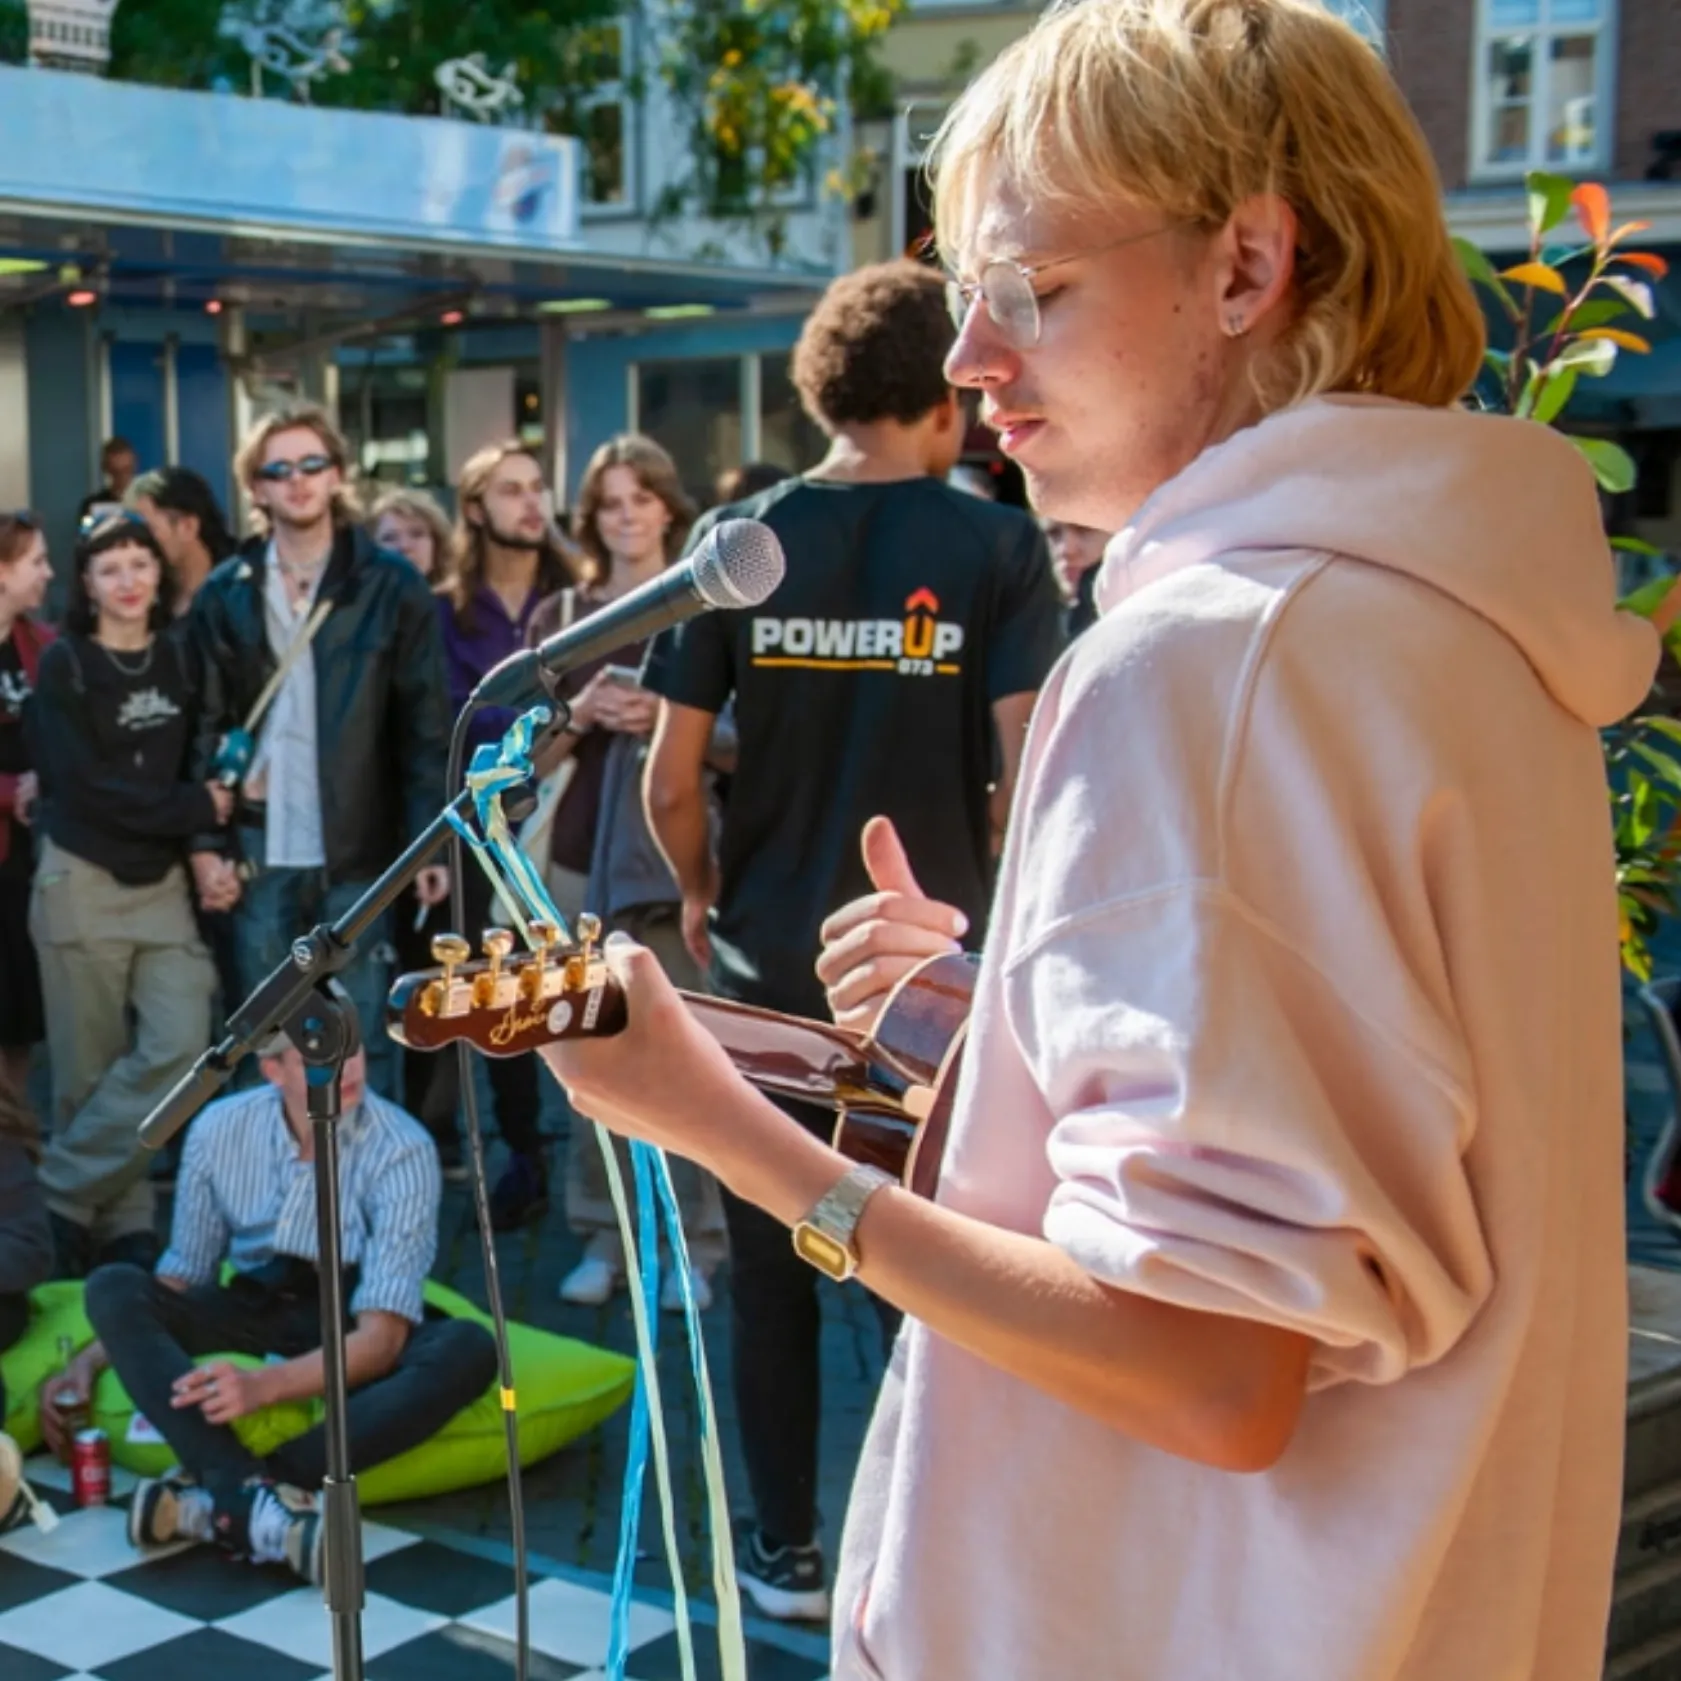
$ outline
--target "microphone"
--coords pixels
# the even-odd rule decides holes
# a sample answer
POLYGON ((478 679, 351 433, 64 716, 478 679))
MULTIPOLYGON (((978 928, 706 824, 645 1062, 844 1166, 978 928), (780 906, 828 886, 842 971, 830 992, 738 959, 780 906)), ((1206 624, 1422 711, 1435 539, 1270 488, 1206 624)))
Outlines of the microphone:
POLYGON ((708 531, 690 558, 543 642, 538 647, 510 657, 488 672, 472 692, 468 705, 518 706, 543 695, 542 675, 557 676, 714 608, 738 609, 758 605, 772 593, 784 576, 785 562, 780 543, 769 526, 752 519, 728 519, 708 531))

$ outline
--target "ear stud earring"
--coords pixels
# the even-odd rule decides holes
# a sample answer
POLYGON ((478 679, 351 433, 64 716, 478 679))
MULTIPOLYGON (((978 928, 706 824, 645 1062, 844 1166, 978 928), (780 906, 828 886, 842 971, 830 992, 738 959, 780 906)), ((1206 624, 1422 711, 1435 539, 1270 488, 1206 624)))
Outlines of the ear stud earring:
POLYGON ((1225 321, 1225 331, 1227 335, 1234 338, 1243 336, 1246 331, 1247 323, 1242 315, 1234 313, 1228 316, 1225 321))

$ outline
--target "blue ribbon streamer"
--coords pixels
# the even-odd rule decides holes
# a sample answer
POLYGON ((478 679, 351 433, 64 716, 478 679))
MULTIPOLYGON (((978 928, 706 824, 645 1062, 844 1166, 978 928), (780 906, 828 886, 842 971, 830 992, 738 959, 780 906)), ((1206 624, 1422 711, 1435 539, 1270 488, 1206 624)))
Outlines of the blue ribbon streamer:
MULTIPOLYGON (((628 1657, 629 1614, 644 1484, 651 1445, 655 1449, 666 1540, 673 1582, 681 1665, 685 1679, 695 1675, 691 1625, 676 1543, 663 1419, 655 1357, 657 1348, 660 1224, 663 1216, 684 1312, 711 1515, 714 1584, 718 1600, 720 1659, 725 1681, 745 1681, 745 1646, 709 1379, 687 1245, 664 1151, 637 1140, 629 1145, 636 1193, 636 1234, 633 1238, 618 1165, 607 1135, 596 1127, 627 1255, 636 1279, 639 1367, 633 1403, 611 1608, 607 1673, 612 1681, 623 1681, 628 1657)), ((538 871, 517 845, 501 805, 507 792, 532 778, 531 744, 553 715, 547 707, 535 707, 517 719, 500 743, 477 748, 466 778, 477 823, 476 831, 451 811, 448 820, 468 845, 519 932, 532 944, 529 922, 546 919, 571 936, 538 871)))

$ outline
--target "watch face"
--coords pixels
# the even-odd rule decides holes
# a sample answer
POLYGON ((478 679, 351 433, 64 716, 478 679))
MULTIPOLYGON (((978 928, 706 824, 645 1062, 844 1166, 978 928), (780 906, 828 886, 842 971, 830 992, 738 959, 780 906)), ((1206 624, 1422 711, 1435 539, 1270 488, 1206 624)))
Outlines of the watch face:
POLYGON ((809 1223, 804 1223, 794 1229, 792 1236, 794 1248, 801 1258, 831 1278, 845 1280, 853 1269, 851 1256, 840 1243, 809 1223))

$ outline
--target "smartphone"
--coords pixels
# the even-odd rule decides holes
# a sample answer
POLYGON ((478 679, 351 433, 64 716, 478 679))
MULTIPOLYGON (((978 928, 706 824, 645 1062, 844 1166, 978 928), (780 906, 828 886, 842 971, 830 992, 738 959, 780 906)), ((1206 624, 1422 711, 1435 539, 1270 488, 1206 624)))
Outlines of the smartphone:
POLYGON ((623 686, 638 689, 642 687, 639 669, 624 665, 610 664, 603 668, 603 676, 606 681, 623 686))

